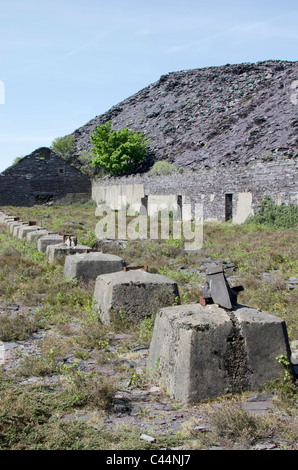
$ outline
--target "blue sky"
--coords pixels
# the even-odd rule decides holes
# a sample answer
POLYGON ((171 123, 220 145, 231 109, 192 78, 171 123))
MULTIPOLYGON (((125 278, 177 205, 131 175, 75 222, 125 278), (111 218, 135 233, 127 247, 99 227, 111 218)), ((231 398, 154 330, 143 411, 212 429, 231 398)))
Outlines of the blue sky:
POLYGON ((296 1, 254 0, 250 2, 207 0, 108 0, 54 0, 50 2, 15 0, 0 0, 0 172, 8 167, 16 157, 27 155, 40 146, 50 146, 54 138, 66 135, 119 102, 159 79, 161 75, 173 71, 271 59, 298 61, 298 5, 296 1))

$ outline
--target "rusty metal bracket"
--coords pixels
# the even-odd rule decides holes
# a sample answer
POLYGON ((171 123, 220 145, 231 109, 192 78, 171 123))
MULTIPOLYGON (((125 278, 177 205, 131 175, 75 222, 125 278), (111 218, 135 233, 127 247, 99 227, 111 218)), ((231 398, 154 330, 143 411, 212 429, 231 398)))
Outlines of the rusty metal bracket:
POLYGON ((76 235, 68 234, 63 234, 63 243, 64 243, 70 247, 72 246, 76 246, 77 244, 77 237, 76 235))
POLYGON ((227 280, 225 276, 223 267, 219 265, 214 266, 209 268, 207 272, 207 279, 204 285, 202 290, 202 294, 199 300, 201 305, 205 306, 209 303, 214 303, 220 306, 229 310, 232 310, 235 305, 237 305, 237 296, 239 292, 244 290, 243 286, 230 287, 227 280))
POLYGON ((148 269, 148 265, 145 265, 141 266, 127 266, 123 267, 123 271, 136 270, 142 269, 146 271, 147 273, 148 269))

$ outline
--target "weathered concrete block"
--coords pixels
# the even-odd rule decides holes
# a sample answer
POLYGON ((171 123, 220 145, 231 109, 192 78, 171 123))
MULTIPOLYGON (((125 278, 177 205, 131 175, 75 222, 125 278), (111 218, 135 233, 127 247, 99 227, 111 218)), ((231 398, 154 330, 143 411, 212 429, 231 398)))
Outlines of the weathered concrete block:
POLYGON ((152 274, 142 270, 126 271, 102 275, 97 277, 94 293, 94 297, 97 307, 100 311, 100 318, 103 323, 108 324, 119 315, 119 312, 123 312, 130 321, 138 321, 157 312, 163 306, 173 305, 179 298, 179 294, 178 287, 176 282, 161 275, 156 274, 152 274))
POLYGON ((28 227, 28 225, 24 223, 20 223, 22 224, 18 224, 13 227, 12 233, 13 237, 18 237, 19 231, 20 229, 24 227, 28 227))
POLYGON ((19 227, 18 233, 18 237, 19 239, 26 238, 27 233, 29 233, 35 231, 39 229, 43 229, 43 227, 37 226, 23 225, 19 227))
POLYGON ((7 224, 11 233, 13 233, 14 227, 20 226, 23 225, 23 222, 19 221, 14 221, 10 222, 7 224))
POLYGON ((95 280, 99 275, 122 271, 125 264, 123 259, 115 255, 108 254, 97 252, 90 252, 92 253, 87 253, 71 255, 66 256, 64 267, 64 277, 67 278, 74 279, 72 278, 80 279, 86 283, 91 280, 95 280))
POLYGON ((91 248, 85 245, 68 246, 68 245, 64 243, 60 243, 55 245, 54 244, 50 245, 47 246, 46 250, 46 254, 48 262, 54 262, 57 257, 60 256, 73 255, 71 254, 84 253, 87 249, 91 248))
POLYGON ((205 399, 218 397, 230 393, 240 393, 246 391, 254 391, 260 384, 283 375, 283 366, 277 362, 276 357, 280 355, 289 355, 289 346, 285 323, 282 319, 268 313, 244 306, 238 306, 233 312, 228 312, 214 304, 203 307, 200 303, 180 306, 164 308, 159 311, 156 317, 152 339, 149 352, 149 369, 152 375, 158 371, 161 383, 165 385, 171 397, 185 402, 194 403, 205 399))
POLYGON ((241 326, 241 332, 245 340, 245 349, 248 360, 249 368, 252 372, 250 375, 250 388, 254 389, 264 382, 278 377, 284 374, 284 369, 282 365, 277 362, 276 358, 281 355, 287 356, 289 360, 291 355, 286 325, 285 321, 274 315, 248 307, 235 310, 235 316, 238 322, 241 326))
POLYGON ((53 245, 55 245, 60 243, 63 241, 63 237, 62 235, 54 234, 48 234, 50 235, 46 235, 39 238, 37 244, 37 250, 43 252, 45 252, 48 246, 53 245))
POLYGON ((3 215, 5 216, 2 218, 2 222, 3 224, 7 224, 13 221, 14 221, 14 217, 12 216, 3 215))
POLYGON ((34 240, 39 238, 43 236, 51 234, 52 233, 45 229, 40 229, 38 230, 32 231, 27 233, 26 236, 26 240, 29 242, 33 242, 34 240))

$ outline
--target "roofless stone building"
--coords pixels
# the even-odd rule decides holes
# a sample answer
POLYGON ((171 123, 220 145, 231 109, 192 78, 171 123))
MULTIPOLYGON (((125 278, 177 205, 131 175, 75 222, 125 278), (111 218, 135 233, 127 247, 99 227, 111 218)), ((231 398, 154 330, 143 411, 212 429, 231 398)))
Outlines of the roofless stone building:
POLYGON ((7 168, 4 172, 0 173, 0 205, 4 206, 8 205, 17 206, 32 206, 36 204, 41 204, 53 201, 62 201, 73 202, 91 197, 91 183, 89 178, 56 154, 50 148, 42 147, 21 159, 18 163, 7 168))

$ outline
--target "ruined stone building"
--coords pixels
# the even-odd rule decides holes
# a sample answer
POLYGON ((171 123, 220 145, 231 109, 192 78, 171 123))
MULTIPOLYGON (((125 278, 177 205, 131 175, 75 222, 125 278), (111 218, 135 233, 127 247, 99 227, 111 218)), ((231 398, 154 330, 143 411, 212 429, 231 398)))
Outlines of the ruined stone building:
POLYGON ((50 148, 43 147, 36 150, 13 165, 8 168, 0 174, 0 206, 12 205, 13 206, 31 206, 52 201, 65 201, 70 202, 90 198, 91 190, 91 183, 89 178, 73 166, 66 163, 64 159, 55 154, 50 148))
POLYGON ((179 211, 185 219, 183 208, 190 207, 192 217, 196 215, 196 206, 201 205, 203 213, 201 215, 205 221, 219 221, 224 222, 230 220, 234 223, 242 223, 251 215, 256 213, 261 202, 265 196, 269 196, 278 203, 287 203, 297 204, 298 187, 297 168, 297 162, 293 159, 284 159, 280 158, 266 163, 256 161, 250 164, 224 165, 218 167, 193 170, 176 171, 167 175, 149 175, 149 173, 132 175, 125 177, 94 181, 92 187, 92 197, 99 204, 103 202, 118 210, 126 206, 136 211, 140 210, 141 206, 146 207, 148 215, 155 215, 156 210, 162 211, 167 207, 171 212, 179 211))

